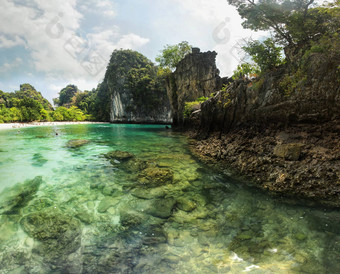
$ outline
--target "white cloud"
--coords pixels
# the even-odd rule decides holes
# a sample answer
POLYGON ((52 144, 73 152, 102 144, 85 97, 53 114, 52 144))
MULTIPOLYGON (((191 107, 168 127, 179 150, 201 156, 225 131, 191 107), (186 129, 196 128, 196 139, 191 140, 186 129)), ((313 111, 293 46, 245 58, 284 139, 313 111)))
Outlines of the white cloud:
MULTIPOLYGON (((55 77, 61 76, 71 79, 93 78, 93 80, 100 81, 103 75, 111 53, 116 48, 126 48, 137 49, 146 44, 149 40, 138 35, 134 34, 123 35, 119 32, 119 28, 115 26, 90 33, 81 30, 81 22, 83 15, 78 11, 77 0, 70 0, 66 1, 58 0, 53 1, 37 0, 31 0, 31 5, 16 4, 9 0, 0 0, 2 8, 0 12, 0 47, 8 47, 16 45, 25 44, 33 61, 32 63, 37 71, 47 73, 48 76, 55 77), (94 59, 101 64, 93 64, 94 59)), ((107 0, 101 1, 88 0, 86 5, 92 4, 100 10, 105 10, 109 12, 113 11, 113 3, 107 0)))
POLYGON ((25 46, 26 43, 25 42, 20 36, 16 35, 9 38, 4 35, 0 35, 0 48, 10 48, 21 45, 25 46))
POLYGON ((103 0, 99 1, 95 0, 84 0, 86 1, 82 1, 82 5, 80 6, 84 11, 97 13, 112 18, 117 15, 115 10, 116 8, 114 2, 109 0, 103 0))
POLYGON ((1 66, 0 67, 0 72, 7 72, 12 70, 17 67, 18 67, 23 64, 23 60, 20 58, 16 58, 13 62, 9 63, 5 63, 1 66))
POLYGON ((116 49, 121 49, 119 48, 126 49, 137 49, 145 45, 149 42, 149 39, 141 37, 135 34, 131 33, 130 34, 124 35, 122 37, 115 46, 116 49))
POLYGON ((227 1, 223 0, 188 0, 184 1, 178 0, 171 0, 186 14, 188 24, 192 24, 192 29, 200 29, 200 26, 205 27, 206 31, 210 29, 210 37, 204 40, 202 36, 209 34, 209 33, 198 33, 199 38, 197 40, 208 50, 214 50, 218 53, 217 60, 217 65, 221 72, 221 76, 230 76, 240 61, 240 56, 236 55, 239 47, 239 42, 244 38, 251 37, 256 38, 265 34, 265 32, 261 32, 255 33, 251 30, 243 29, 241 24, 242 20, 237 11, 234 7, 227 4, 227 1))

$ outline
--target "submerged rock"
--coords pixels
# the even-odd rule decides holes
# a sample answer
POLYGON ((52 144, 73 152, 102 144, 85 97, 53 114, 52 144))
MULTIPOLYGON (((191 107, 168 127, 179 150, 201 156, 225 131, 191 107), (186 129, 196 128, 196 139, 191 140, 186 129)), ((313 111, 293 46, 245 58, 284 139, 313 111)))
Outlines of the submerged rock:
POLYGON ((166 168, 153 167, 149 167, 141 171, 138 176, 138 180, 139 182, 148 186, 160 186, 165 184, 172 183, 173 179, 173 173, 170 169, 166 168))
POLYGON ((63 213, 57 209, 53 208, 50 208, 42 211, 32 213, 23 217, 20 222, 22 228, 29 236, 36 240, 40 241, 40 245, 36 247, 35 251, 44 257, 47 261, 56 260, 63 260, 70 254, 79 249, 81 243, 80 239, 81 233, 81 228, 79 220, 63 213))
POLYGON ((43 181, 41 176, 37 176, 32 180, 28 180, 21 184, 16 185, 11 188, 5 189, 0 195, 0 214, 18 214, 19 210, 28 204, 28 202, 34 198, 34 196, 38 190, 40 185, 43 181))
POLYGON ((114 206, 118 204, 119 202, 120 201, 111 197, 105 197, 99 204, 97 210, 100 213, 105 213, 109 208, 114 206))
POLYGON ((53 203, 50 199, 46 198, 40 198, 30 201, 30 203, 23 209, 24 213, 29 213, 42 210, 47 208, 53 205, 53 203))
POLYGON ((146 210, 146 213, 150 214, 152 216, 160 218, 165 219, 169 218, 172 214, 173 209, 176 203, 176 201, 172 198, 166 198, 162 199, 155 199, 152 203, 150 207, 146 210))
POLYGON ((143 222, 143 215, 136 212, 126 211, 124 211, 120 213, 120 217, 121 225, 125 227, 135 227, 141 225, 143 222))
POLYGON ((35 166, 40 167, 44 165, 48 160, 45 158, 39 153, 35 153, 32 158, 32 165, 35 166))
POLYGON ((125 151, 120 151, 116 150, 110 152, 106 154, 104 154, 104 157, 110 160, 110 162, 113 166, 121 169, 128 172, 135 173, 140 171, 148 167, 148 163, 139 159, 135 157, 135 155, 129 152, 125 151))
POLYGON ((112 151, 104 155, 105 158, 112 160, 121 161, 119 162, 127 161, 135 157, 134 154, 130 153, 126 151, 122 151, 116 150, 114 151, 112 151))
POLYGON ((91 141, 84 139, 72 139, 74 140, 70 140, 66 143, 66 147, 69 148, 76 149, 74 148, 79 148, 89 143, 91 141))
POLYGON ((136 188, 130 191, 132 192, 129 193, 135 197, 142 199, 152 199, 156 198, 165 197, 167 193, 166 189, 158 187, 156 188, 136 188))
POLYGON ((193 211, 197 206, 197 204, 193 201, 189 199, 182 197, 177 199, 177 206, 180 210, 184 211, 189 212, 193 211))

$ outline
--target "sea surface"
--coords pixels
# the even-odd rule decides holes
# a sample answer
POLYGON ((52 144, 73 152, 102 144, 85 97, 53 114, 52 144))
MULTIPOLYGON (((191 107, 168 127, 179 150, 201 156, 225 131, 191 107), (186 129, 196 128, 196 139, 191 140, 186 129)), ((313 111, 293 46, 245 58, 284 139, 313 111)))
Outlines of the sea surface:
POLYGON ((75 125, 26 128, 0 131, 0 273, 243 273, 340 273, 340 210, 325 208, 302 201, 271 196, 206 166, 190 154, 187 138, 162 126, 101 124, 97 125, 75 125))

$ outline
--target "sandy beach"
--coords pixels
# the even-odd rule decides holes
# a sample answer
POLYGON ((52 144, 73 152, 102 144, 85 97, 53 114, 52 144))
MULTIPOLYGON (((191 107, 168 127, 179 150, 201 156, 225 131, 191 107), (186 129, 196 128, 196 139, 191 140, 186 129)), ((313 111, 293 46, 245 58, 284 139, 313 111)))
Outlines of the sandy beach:
POLYGON ((0 130, 13 129, 17 129, 29 127, 44 126, 49 126, 68 125, 87 124, 106 124, 103 122, 33 122, 31 123, 1 123, 0 126, 0 130))

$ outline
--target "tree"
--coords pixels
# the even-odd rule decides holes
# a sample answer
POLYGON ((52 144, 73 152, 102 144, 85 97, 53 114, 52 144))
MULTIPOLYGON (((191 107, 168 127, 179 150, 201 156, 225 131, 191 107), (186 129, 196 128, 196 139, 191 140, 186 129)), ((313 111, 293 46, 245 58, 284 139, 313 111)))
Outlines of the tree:
POLYGON ((282 64, 283 62, 282 55, 281 57, 282 48, 275 45, 274 41, 270 37, 262 42, 258 41, 250 41, 246 46, 242 47, 244 51, 250 55, 252 59, 259 67, 261 72, 265 72, 274 68, 282 64))
POLYGON ((308 10, 313 4, 315 0, 239 0, 228 0, 228 3, 235 6, 241 16, 245 21, 241 24, 245 27, 256 31, 261 30, 270 30, 274 31, 274 36, 278 42, 285 46, 294 44, 294 40, 287 27, 293 15, 297 14, 301 15, 299 21, 304 20, 308 17, 308 10))
POLYGON ((187 54, 191 53, 192 47, 188 42, 184 41, 176 45, 166 45, 162 51, 161 50, 161 54, 156 57, 156 62, 158 62, 160 67, 164 69, 174 70, 178 64, 187 54))
POLYGON ((57 103, 59 107, 62 106, 70 106, 72 99, 76 94, 78 91, 78 90, 77 86, 73 85, 68 85, 59 92, 59 100, 54 100, 54 103, 57 103))

